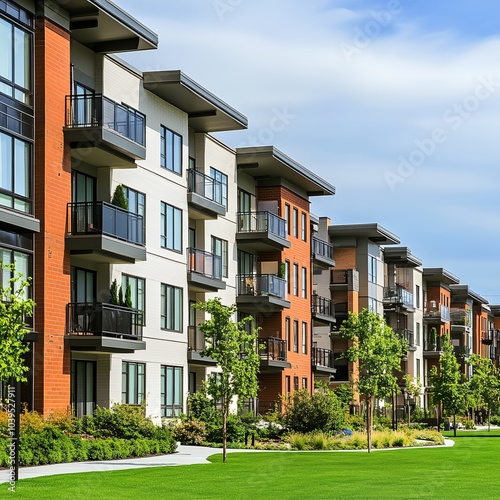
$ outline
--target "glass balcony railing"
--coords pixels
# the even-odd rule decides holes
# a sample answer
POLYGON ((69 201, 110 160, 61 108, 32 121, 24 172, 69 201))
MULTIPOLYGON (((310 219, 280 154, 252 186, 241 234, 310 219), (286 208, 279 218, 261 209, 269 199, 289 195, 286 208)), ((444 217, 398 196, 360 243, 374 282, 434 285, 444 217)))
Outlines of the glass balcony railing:
POLYGON ((283 239, 287 239, 287 230, 286 221, 274 213, 265 211, 259 211, 255 212, 240 212, 237 214, 238 226, 238 232, 242 233, 261 232, 268 232, 283 239))
POLYGON ((227 185, 201 172, 191 169, 187 170, 188 176, 188 191, 199 195, 207 199, 227 208, 227 185))
POLYGON ((205 335, 203 331, 202 331, 196 326, 188 326, 188 349, 191 351, 199 352, 203 351, 206 347, 205 335))
POLYGON ((142 313, 137 310, 112 304, 92 302, 94 303, 79 303, 69 303, 67 306, 67 335, 74 336, 103 336, 127 339, 130 340, 142 340, 142 313))
POLYGON ((334 259, 334 255, 333 246, 329 243, 325 241, 319 239, 315 237, 311 237, 311 248, 312 254, 316 257, 320 257, 332 260, 334 259))
POLYGON ((138 144, 145 147, 145 116, 132 108, 119 104, 100 94, 90 94, 86 95, 72 95, 66 96, 66 127, 71 128, 80 128, 101 127, 109 129, 138 144))
POLYGON ((413 307, 413 294, 401 286, 399 285, 389 287, 384 287, 384 303, 389 304, 402 304, 408 307, 413 307))
POLYGON ((210 278, 221 280, 222 278, 222 257, 200 250, 192 248, 188 248, 187 251, 188 266, 189 272, 193 272, 198 273, 210 278))
POLYGON ((246 275, 239 275, 236 277, 237 281, 237 295, 247 295, 256 296, 269 295, 284 299, 286 296, 286 281, 283 279, 275 275, 265 274, 260 275, 256 274, 250 274, 246 275))
POLYGON ((144 246, 144 240, 143 217, 105 202, 78 202, 78 203, 68 203, 68 234, 75 235, 85 235, 100 234, 108 236, 137 245, 144 246))
POLYGON ((435 305, 435 303, 424 309, 424 317, 430 318, 434 317, 439 318, 443 321, 450 321, 450 308, 446 306, 439 304, 435 305))
POLYGON ((450 321, 453 326, 460 326, 471 327, 471 312, 469 309, 457 308, 451 308, 450 313, 450 321))

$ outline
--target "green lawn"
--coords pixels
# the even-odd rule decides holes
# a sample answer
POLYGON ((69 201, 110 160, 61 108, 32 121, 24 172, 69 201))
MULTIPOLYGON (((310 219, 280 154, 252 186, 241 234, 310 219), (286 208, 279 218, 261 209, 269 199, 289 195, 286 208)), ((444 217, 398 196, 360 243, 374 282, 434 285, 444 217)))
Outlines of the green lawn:
MULTIPOLYGON (((497 499, 500 495, 500 476, 496 470, 500 447, 500 431, 484 432, 459 432, 454 447, 428 449, 422 448, 384 451, 376 451, 370 454, 357 452, 288 452, 228 454, 227 464, 221 464, 221 455, 213 455, 212 464, 92 473, 53 476, 20 481, 14 495, 16 499, 132 499, 136 500, 149 499, 260 499, 357 499, 497 499)), ((7 484, 1 484, 0 498, 8 498, 7 484)))

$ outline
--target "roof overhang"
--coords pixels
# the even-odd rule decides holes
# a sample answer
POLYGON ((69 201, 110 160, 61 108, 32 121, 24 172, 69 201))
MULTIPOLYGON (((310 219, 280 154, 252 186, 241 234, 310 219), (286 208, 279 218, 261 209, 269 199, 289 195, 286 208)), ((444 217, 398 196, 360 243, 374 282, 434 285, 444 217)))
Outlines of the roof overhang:
POLYGON ((482 305, 489 304, 488 300, 471 290, 469 286, 464 284, 451 284, 450 288, 452 295, 451 299, 453 303, 456 300, 465 302, 466 299, 470 299, 474 302, 482 305))
POLYGON ((375 243, 382 245, 396 245, 400 243, 400 238, 377 223, 363 223, 364 224, 330 225, 328 230, 330 238, 341 237, 365 237, 375 243))
POLYGON ((384 249, 384 263, 396 264, 400 267, 418 267, 422 265, 422 261, 416 257, 412 255, 411 250, 407 247, 389 247, 384 249))
POLYGON ((444 268, 423 268, 423 277, 428 281, 436 282, 440 282, 449 285, 454 285, 459 284, 460 281, 458 277, 455 276, 444 268))
POLYGON ((236 149, 237 157, 237 165, 238 171, 243 172, 259 180, 284 179, 304 190, 308 196, 314 196, 335 195, 335 187, 314 173, 292 159, 273 146, 260 146, 258 147, 244 147, 236 149))
POLYGON ((69 26, 72 38, 96 52, 111 53, 150 49, 157 48, 158 44, 158 36, 153 32, 112 2, 108 0, 55 0, 56 4, 64 11, 69 12, 69 26))
POLYGON ((150 91, 165 101, 170 103, 188 114, 189 126, 198 131, 207 133, 247 129, 248 121, 246 117, 211 93, 179 70, 171 70, 169 71, 152 71, 143 73, 143 82, 144 88, 150 91))

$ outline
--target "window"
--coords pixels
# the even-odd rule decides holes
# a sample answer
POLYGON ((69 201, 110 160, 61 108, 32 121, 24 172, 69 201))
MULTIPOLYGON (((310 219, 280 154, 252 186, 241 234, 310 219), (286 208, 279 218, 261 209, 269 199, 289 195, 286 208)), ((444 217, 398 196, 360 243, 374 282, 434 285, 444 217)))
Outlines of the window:
POLYGON ((228 177, 224 174, 210 166, 210 176, 214 181, 214 196, 213 200, 227 208, 228 198, 228 177))
POLYGON ((252 274, 254 266, 254 255, 248 253, 240 250, 238 250, 238 274, 252 274))
POLYGON ((162 284, 161 287, 161 328, 164 329, 178 332, 182 332, 182 314, 183 292, 182 288, 178 288, 170 285, 162 284))
POLYGON ((71 275, 71 301, 81 303, 91 303, 96 301, 96 272, 94 271, 72 266, 70 271, 71 275))
POLYGON ((286 290, 287 294, 290 294, 290 286, 291 282, 290 275, 290 262, 289 260, 285 260, 285 274, 286 286, 286 290))
POLYGON ((294 320, 293 327, 293 352, 298 353, 298 336, 299 324, 298 320, 294 320))
POLYGON ((91 415, 95 409, 95 399, 96 387, 95 383, 96 365, 96 361, 71 360, 71 406, 76 417, 80 418, 85 415, 91 415))
POLYGON ((165 248, 179 252, 182 252, 182 210, 168 204, 161 202, 161 246, 165 248))
POLYGON ((290 327, 290 319, 291 318, 287 317, 285 319, 285 338, 287 346, 287 350, 289 351, 291 350, 291 346, 290 327))
POLYGON ((298 210, 295 208, 293 208, 293 236, 297 238, 298 238, 298 210))
POLYGON ((303 267, 302 268, 302 275, 301 286, 302 298, 307 298, 307 268, 303 267))
POLYGON ((122 291, 125 298, 127 286, 130 286, 131 294, 132 308, 136 309, 140 312, 138 316, 138 324, 145 325, 145 279, 133 276, 126 275, 122 275, 122 291))
POLYGON ((298 264, 293 264, 293 295, 298 296, 298 289, 299 271, 298 272, 299 267, 298 264))
POLYGON ((138 405, 144 401, 145 395, 145 363, 139 363, 122 361, 122 403, 138 405))
POLYGON ((145 240, 145 219, 146 215, 145 213, 146 209, 145 202, 145 194, 130 188, 124 186, 124 190, 128 201, 128 208, 129 212, 142 216, 143 224, 143 243, 145 240))
MULTIPOLYGON (((222 276, 226 278, 228 277, 228 241, 212 236, 211 239, 211 252, 212 254, 221 258, 222 276)), ((220 273, 215 271, 219 271, 218 269, 214 269, 214 275, 216 276, 220 276, 220 273)))
POLYGON ((96 198, 97 183, 97 179, 94 177, 72 169, 72 202, 94 202, 96 198))
POLYGON ((368 298, 368 308, 369 312, 372 312, 377 313, 377 303, 376 299, 372 298, 368 298))
POLYGON ((15 209, 30 214, 32 210, 31 201, 32 149, 31 144, 22 140, 0 132, 0 205, 15 209))
POLYGON ((373 256, 369 255, 368 258, 368 278, 369 282, 376 283, 377 281, 377 259, 373 256))
POLYGON ((307 379, 306 377, 302 377, 302 389, 307 389, 308 386, 307 379))
POLYGON ((196 391, 196 372, 189 372, 188 377, 188 391, 190 394, 194 394, 196 391))
POLYGON ((419 285, 415 285, 415 306, 416 308, 420 308, 420 287, 419 285))
POLYGON ((420 382, 421 372, 421 366, 420 359, 417 359, 416 362, 416 372, 417 382, 420 382))
POLYGON ((302 354, 307 354, 307 341, 308 331, 308 327, 307 323, 303 322, 302 325, 302 354))
POLYGON ((182 136, 170 130, 163 126, 161 126, 161 139, 160 166, 180 175, 182 174, 182 136))
MULTIPOLYGON (((5 19, 0 18, 0 45, 2 48, 2 56, 0 59, 0 92, 5 94, 25 104, 32 105, 32 34, 30 30, 23 29, 19 26, 17 26, 5 19)), ((3 11, 14 17, 28 28, 32 28, 32 17, 28 12, 9 1, 4 1, 0 3, 0 11, 3 11)))
POLYGON ((290 214, 290 206, 289 204, 285 204, 285 210, 284 217, 286 222, 287 230, 287 234, 290 235, 291 233, 290 214))
POLYGON ((183 410, 182 397, 183 389, 183 367, 168 366, 162 365, 161 370, 161 417, 179 417, 183 410))
POLYGON ((302 212, 301 215, 301 235, 302 241, 307 241, 307 217, 306 213, 302 212))
POLYGON ((253 195, 243 190, 239 189, 238 192, 238 212, 242 213, 246 213, 251 211, 252 209, 252 199, 253 195))
POLYGON ((415 337, 416 345, 419 346, 420 346, 421 338, 420 323, 417 322, 416 325, 416 333, 415 337))
MULTIPOLYGON (((9 265, 15 262, 16 270, 15 268, 16 273, 12 273, 9 269, 4 269, 0 268, 1 284, 3 288, 10 288, 10 279, 14 277, 14 274, 21 273, 24 279, 26 279, 32 275, 31 264, 31 256, 24 253, 3 248, 0 248, 0 260, 4 265, 9 265)), ((27 290, 28 297, 31 297, 32 291, 31 285, 27 290)))
POLYGON ((291 380, 289 375, 285 376, 285 393, 288 394, 290 393, 291 387, 291 380))
POLYGON ((294 391, 298 391, 299 389, 299 378, 298 376, 294 376, 294 391))

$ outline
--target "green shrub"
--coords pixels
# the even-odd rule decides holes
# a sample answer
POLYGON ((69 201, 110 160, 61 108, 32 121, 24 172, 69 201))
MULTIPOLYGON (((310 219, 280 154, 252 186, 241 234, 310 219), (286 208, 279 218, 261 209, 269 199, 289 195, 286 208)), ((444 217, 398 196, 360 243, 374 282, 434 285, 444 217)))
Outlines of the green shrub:
POLYGON ((207 431, 205 423, 195 418, 191 418, 181 422, 176 426, 174 427, 173 434, 175 439, 185 445, 201 445, 207 438, 207 431))
MULTIPOLYGON (((226 427, 226 432, 227 442, 240 443, 244 442, 245 434, 245 425, 240 420, 238 416, 230 413, 227 418, 226 427)), ((213 443, 222 443, 223 439, 223 431, 222 416, 218 411, 211 421, 205 422, 207 434, 207 441, 213 443)))

